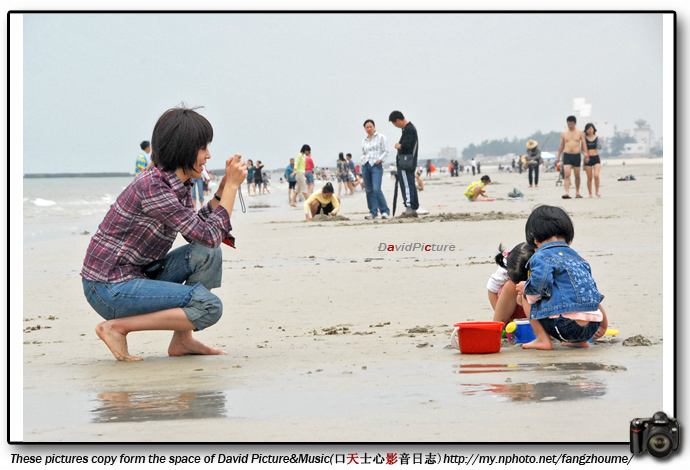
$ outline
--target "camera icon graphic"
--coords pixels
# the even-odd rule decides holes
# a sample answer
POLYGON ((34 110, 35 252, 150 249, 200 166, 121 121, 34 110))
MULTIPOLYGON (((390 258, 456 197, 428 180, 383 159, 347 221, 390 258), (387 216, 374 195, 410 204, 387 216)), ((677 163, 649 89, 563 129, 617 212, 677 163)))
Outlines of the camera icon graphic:
POLYGON ((657 412, 650 418, 635 418, 630 423, 630 447, 631 453, 636 454, 646 451, 654 457, 661 458, 668 456, 672 452, 678 450, 680 438, 680 426, 677 420, 669 417, 663 412, 657 412))

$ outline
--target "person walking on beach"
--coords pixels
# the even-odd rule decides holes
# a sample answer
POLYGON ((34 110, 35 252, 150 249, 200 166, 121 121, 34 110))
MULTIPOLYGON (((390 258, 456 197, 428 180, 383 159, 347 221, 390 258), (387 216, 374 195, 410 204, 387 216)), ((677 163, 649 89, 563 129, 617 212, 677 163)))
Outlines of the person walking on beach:
POLYGON ((337 162, 337 180, 339 189, 338 196, 340 196, 343 184, 345 186, 346 196, 347 194, 349 179, 349 165, 342 152, 340 152, 337 162))
POLYGON ((471 160, 472 175, 474 176, 476 174, 477 170, 477 163, 473 157, 471 160))
POLYGON ((135 175, 137 175, 144 169, 149 165, 149 156, 151 152, 150 142, 145 140, 140 143, 140 147, 141 149, 138 155, 135 167, 135 175))
POLYGON ((213 138, 213 128, 205 118, 192 109, 179 107, 166 111, 158 120, 153 131, 152 141, 154 164, 135 178, 116 199, 89 244, 81 273, 84 294, 90 305, 105 320, 97 325, 96 333, 118 361, 139 361, 143 359, 128 352, 127 335, 132 332, 151 330, 174 331, 167 351, 170 356, 193 354, 214 355, 226 353, 221 349, 208 346, 193 338, 192 331, 202 330, 218 322, 222 314, 222 301, 209 290, 221 286, 223 255, 220 246, 222 242, 234 246, 234 237, 230 235, 232 210, 239 187, 247 175, 246 167, 239 153, 225 162, 225 174, 213 199, 197 213, 193 209, 191 193, 192 180, 201 176, 202 167, 211 156, 208 147, 213 138), (178 233, 182 234, 189 244, 171 250, 178 233))
POLYGON ((254 174, 255 194, 262 194, 263 180, 263 168, 264 166, 260 160, 257 160, 254 170, 254 174))
POLYGON ((533 187, 533 174, 534 176, 534 186, 538 188, 539 174, 539 166, 542 164, 541 151, 538 147, 538 142, 534 140, 529 140, 526 145, 526 163, 528 167, 528 173, 529 187, 533 187))
POLYGON ((584 133, 580 130, 576 128, 576 117, 571 115, 567 117, 567 124, 568 128, 562 132, 560 145, 556 161, 557 166, 560 161, 561 153, 563 153, 564 185, 566 194, 561 197, 564 199, 571 199, 569 192, 571 183, 570 176, 572 171, 574 174, 576 194, 575 198, 583 198, 580 194, 580 187, 581 177, 580 179, 581 151, 584 155, 588 155, 584 133))
POLYGON ((308 198, 307 187, 305 173, 305 164, 306 166, 305 158, 309 155, 311 150, 309 145, 305 144, 302 147, 300 152, 295 159, 295 167, 291 176, 296 178, 296 186, 290 206, 296 207, 296 200, 298 193, 302 194, 305 200, 308 198))
POLYGON ((597 198, 601 196, 599 192, 601 164, 598 149, 602 148, 596 135, 596 128, 591 122, 585 125, 585 137, 587 149, 587 153, 585 159, 585 171, 587 175, 587 186, 590 198, 593 197, 592 190, 592 180, 594 180, 595 191, 597 198))
POLYGON ((381 188, 383 173, 383 166, 388 154, 388 147, 386 137, 376 131, 374 121, 368 118, 364 123, 364 128, 367 134, 362 143, 362 174, 369 212, 365 219, 374 219, 378 217, 379 211, 383 219, 388 219, 391 214, 381 188))
POLYGON ((307 191, 309 195, 313 192, 314 184, 314 172, 315 166, 312 158, 310 153, 307 155, 305 155, 305 175, 307 186, 307 191))
POLYGON ((349 171, 348 186, 350 189, 352 195, 353 195, 357 180, 356 177, 356 169, 355 164, 352 160, 352 155, 347 152, 346 157, 348 164, 349 171))
POLYGON ((253 163, 253 162, 250 158, 247 162, 247 172, 248 170, 246 182, 247 186, 248 196, 251 195, 251 189, 254 188, 254 193, 256 196, 256 187, 254 181, 254 173, 255 169, 253 163))
POLYGON ((296 184, 296 180, 293 175, 295 161, 294 158, 291 158, 289 164, 286 168, 285 173, 285 178, 288 183, 288 201, 292 201, 292 196, 295 189, 296 184))
POLYGON ((415 178, 414 174, 417 167, 418 155, 418 134, 415 126, 405 118, 402 112, 396 110, 390 113, 389 120, 394 126, 402 130, 400 141, 394 145, 398 152, 396 158, 396 164, 398 171, 398 183, 400 187, 406 211, 399 216, 401 218, 418 218, 417 210, 419 206, 417 189, 415 185, 415 178))

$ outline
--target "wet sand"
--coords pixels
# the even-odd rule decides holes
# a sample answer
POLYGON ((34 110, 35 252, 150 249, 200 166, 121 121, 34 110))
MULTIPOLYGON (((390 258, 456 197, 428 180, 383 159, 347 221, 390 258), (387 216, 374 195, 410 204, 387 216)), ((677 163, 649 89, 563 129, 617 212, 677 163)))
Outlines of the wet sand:
POLYGON ((417 220, 365 221, 366 204, 363 192, 343 197, 341 216, 350 220, 305 221, 302 207, 255 208, 260 199, 248 199, 249 212, 233 212, 237 251, 224 246, 224 284, 216 292, 224 302, 224 316, 217 325, 194 335, 203 342, 229 351, 227 356, 167 357, 168 332, 135 332, 128 337, 130 353, 145 358, 141 363, 118 363, 93 331, 100 319, 84 299, 78 274, 90 236, 74 233, 49 245, 24 245, 24 440, 48 442, 207 442, 548 442, 628 442, 628 421, 662 409, 663 355, 662 293, 663 169, 659 160, 630 161, 624 166, 612 164, 602 167, 601 198, 588 199, 583 171, 582 199, 562 200, 555 173, 541 174, 540 188, 528 188, 527 174, 488 172, 495 183, 486 188, 494 202, 470 203, 462 194, 472 175, 432 177, 420 194, 421 207, 430 213, 417 220), (575 222, 574 249, 590 262, 613 328, 621 334, 580 351, 557 346, 551 351, 527 351, 506 342, 498 354, 468 355, 449 348, 449 335, 457 321, 489 321, 492 316, 485 283, 495 269, 493 257, 500 242, 510 248, 524 239, 524 223, 532 207, 542 203, 563 206, 575 222), (455 251, 386 251, 382 246, 412 244, 454 245, 455 251), (507 193, 516 187, 526 195, 523 200, 508 200, 507 193), (640 335, 637 346, 624 346, 623 340, 640 335), (616 178, 634 173, 636 181, 618 182, 616 178))

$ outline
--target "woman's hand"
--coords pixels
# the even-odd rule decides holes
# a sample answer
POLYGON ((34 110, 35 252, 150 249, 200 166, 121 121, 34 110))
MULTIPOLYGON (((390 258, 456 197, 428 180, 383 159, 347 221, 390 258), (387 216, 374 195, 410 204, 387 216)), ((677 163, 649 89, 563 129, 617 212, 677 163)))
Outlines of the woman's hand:
POLYGON ((307 214, 309 213, 305 214, 305 216, 307 221, 312 220, 311 214, 307 214))
POLYGON ((241 160, 241 154, 235 154, 232 158, 226 160, 225 175, 221 184, 230 184, 237 189, 246 178, 248 173, 246 163, 241 160))

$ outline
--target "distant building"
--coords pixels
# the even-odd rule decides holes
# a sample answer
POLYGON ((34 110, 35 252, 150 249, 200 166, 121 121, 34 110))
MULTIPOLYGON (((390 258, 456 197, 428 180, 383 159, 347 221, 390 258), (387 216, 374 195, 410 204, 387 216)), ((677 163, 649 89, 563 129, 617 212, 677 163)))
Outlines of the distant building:
POLYGON ((457 147, 444 147, 446 148, 441 148, 441 149, 439 153, 439 158, 449 160, 458 158, 457 157, 457 147))
POLYGON ((632 132, 635 142, 631 143, 625 144, 623 154, 643 154, 641 155, 649 154, 651 150, 653 135, 651 128, 648 124, 641 122, 632 132))

